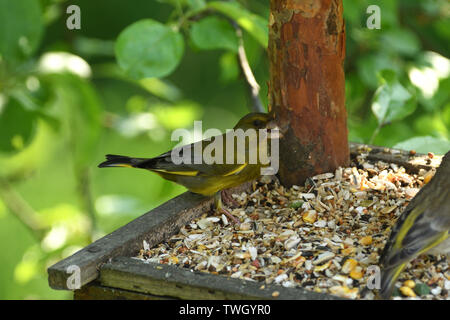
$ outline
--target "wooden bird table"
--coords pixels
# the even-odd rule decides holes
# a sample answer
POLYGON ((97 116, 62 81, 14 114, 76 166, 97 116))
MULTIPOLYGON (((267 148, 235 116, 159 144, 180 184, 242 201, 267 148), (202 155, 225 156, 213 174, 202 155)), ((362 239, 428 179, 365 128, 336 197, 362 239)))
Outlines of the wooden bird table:
MULTIPOLYGON (((286 288, 276 284, 266 284, 262 290, 260 283, 194 271, 172 265, 159 264, 134 258, 142 248, 144 239, 152 247, 166 240, 178 232, 180 228, 209 209, 213 204, 213 200, 190 192, 186 192, 154 209, 82 249, 71 256, 48 268, 48 280, 51 288, 62 290, 73 290, 75 299, 243 299, 341 299, 335 296, 313 292, 299 287, 286 288), (272 294, 275 290, 279 293, 275 298, 272 294)), ((363 152, 368 152, 367 159, 375 161, 379 160, 404 166, 407 171, 416 172, 420 169, 428 170, 439 165, 441 157, 430 158, 419 154, 412 155, 409 151, 395 150, 386 148, 350 143, 350 152, 353 157, 363 152)), ((250 188, 250 183, 234 188, 234 191, 241 192, 250 188)))

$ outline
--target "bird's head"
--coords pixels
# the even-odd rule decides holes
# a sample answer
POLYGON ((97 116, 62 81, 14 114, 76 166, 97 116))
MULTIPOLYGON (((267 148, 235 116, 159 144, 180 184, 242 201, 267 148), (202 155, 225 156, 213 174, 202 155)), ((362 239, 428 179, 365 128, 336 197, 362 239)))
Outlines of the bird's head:
MULTIPOLYGON (((267 113, 249 113, 239 120, 234 129, 241 129, 245 131, 249 129, 253 129, 257 130, 262 129, 269 129, 267 130, 279 129, 275 121, 273 114, 267 113)), ((273 138, 275 137, 270 137, 273 138)))
POLYGON ((241 129, 246 130, 251 128, 254 129, 263 129, 268 128, 270 122, 274 120, 272 116, 270 114, 264 113, 250 113, 241 118, 234 128, 235 129, 241 129))

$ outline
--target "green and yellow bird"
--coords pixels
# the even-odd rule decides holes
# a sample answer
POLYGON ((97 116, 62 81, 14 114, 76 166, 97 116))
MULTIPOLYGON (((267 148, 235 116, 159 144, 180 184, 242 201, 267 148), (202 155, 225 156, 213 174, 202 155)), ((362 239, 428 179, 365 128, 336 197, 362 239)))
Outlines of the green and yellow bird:
POLYGON ((380 258, 380 263, 382 266, 379 296, 384 299, 388 299, 391 295, 393 291, 396 279, 405 267, 407 263, 419 255, 427 252, 433 254, 444 254, 448 255, 450 252, 450 239, 449 235, 450 223, 450 150, 443 158, 441 163, 434 176, 428 184, 423 187, 408 205, 394 226, 389 238, 380 258))
MULTIPOLYGON (((191 160, 184 163, 174 164, 172 150, 153 158, 137 158, 115 155, 106 155, 107 160, 99 165, 100 168, 107 167, 128 167, 145 169, 156 173, 165 179, 169 180, 184 186, 192 192, 208 196, 215 195, 215 204, 217 209, 231 218, 235 223, 239 223, 238 219, 225 209, 222 202, 222 193, 225 200, 233 200, 222 191, 259 177, 265 161, 249 161, 251 154, 270 154, 270 140, 260 143, 264 139, 259 139, 260 129, 272 130, 277 128, 272 115, 264 113, 250 113, 243 117, 235 126, 234 130, 241 129, 245 132, 249 129, 255 129, 256 135, 249 135, 245 140, 245 148, 239 148, 238 143, 234 143, 234 150, 228 150, 226 141, 227 133, 184 146, 176 149, 181 158, 185 152, 189 152, 191 160), (194 161, 195 150, 201 143, 201 151, 209 147, 215 141, 216 137, 221 137, 223 142, 222 153, 222 163, 213 163, 203 158, 200 163, 194 161), (226 154, 233 151, 235 160, 226 162, 226 154), (245 161, 238 161, 242 153, 245 152, 245 161)), ((275 137, 269 134, 268 139, 275 137)), ((210 153, 215 157, 215 152, 210 153)))

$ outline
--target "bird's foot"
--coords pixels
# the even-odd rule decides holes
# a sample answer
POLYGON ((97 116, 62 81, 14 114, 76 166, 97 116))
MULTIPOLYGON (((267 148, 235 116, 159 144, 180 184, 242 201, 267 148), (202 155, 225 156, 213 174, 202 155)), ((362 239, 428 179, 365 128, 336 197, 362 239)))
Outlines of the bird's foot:
POLYGON ((222 198, 224 203, 229 207, 239 207, 239 203, 225 190, 222 190, 221 193, 222 198))
POLYGON ((234 224, 239 225, 240 223, 239 219, 238 219, 233 215, 226 209, 222 207, 220 209, 219 207, 219 212, 225 213, 224 214, 228 217, 229 217, 234 224))
POLYGON ((214 198, 216 210, 221 213, 223 213, 228 217, 229 217, 234 224, 239 225, 240 221, 226 209, 222 199, 230 201, 230 197, 227 193, 223 191, 220 191, 215 194, 215 198, 214 198))

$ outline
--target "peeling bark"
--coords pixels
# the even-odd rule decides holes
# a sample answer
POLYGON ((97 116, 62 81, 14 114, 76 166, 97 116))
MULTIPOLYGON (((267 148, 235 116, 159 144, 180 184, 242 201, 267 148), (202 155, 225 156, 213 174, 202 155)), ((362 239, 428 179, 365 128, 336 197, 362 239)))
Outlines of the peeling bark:
POLYGON ((303 183, 307 177, 320 173, 331 171, 340 166, 345 166, 349 162, 345 102, 345 80, 343 66, 345 55, 345 27, 343 19, 343 11, 342 0, 271 0, 271 9, 269 21, 269 55, 270 63, 269 110, 275 113, 277 120, 281 127, 289 127, 280 143, 280 181, 287 186, 303 183))

